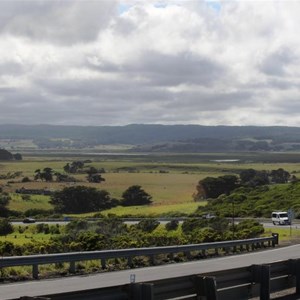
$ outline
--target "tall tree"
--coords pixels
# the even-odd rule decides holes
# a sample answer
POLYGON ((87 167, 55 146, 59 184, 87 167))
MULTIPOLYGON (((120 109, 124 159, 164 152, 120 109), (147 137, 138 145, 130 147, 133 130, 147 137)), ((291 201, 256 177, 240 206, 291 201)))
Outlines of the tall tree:
POLYGON ((272 170, 270 174, 271 180, 272 182, 277 183, 287 183, 290 177, 290 173, 286 171, 282 168, 280 168, 276 170, 272 170))
POLYGON ((121 204, 124 206, 145 205, 147 205, 152 203, 152 196, 151 196, 140 187, 142 186, 136 185, 132 185, 134 186, 130 186, 127 190, 123 192, 122 197, 121 204))
POLYGON ((232 191, 239 186, 238 183, 238 177, 234 175, 224 175, 226 176, 221 176, 216 178, 214 177, 207 177, 199 181, 197 187, 197 193, 194 197, 196 198, 194 199, 207 198, 216 198, 222 194, 227 194, 227 195, 232 191))
POLYGON ((111 199, 110 195, 107 191, 103 190, 98 190, 94 188, 82 186, 76 186, 74 187, 67 187, 60 191, 55 192, 51 197, 50 203, 54 205, 55 211, 63 213, 77 213, 92 212, 110 208, 116 205, 115 199, 111 199))

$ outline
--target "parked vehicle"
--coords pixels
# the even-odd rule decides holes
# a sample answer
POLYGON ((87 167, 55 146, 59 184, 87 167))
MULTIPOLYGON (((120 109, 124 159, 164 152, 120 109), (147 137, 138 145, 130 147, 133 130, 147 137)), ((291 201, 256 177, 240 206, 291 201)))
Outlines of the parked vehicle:
POLYGON ((283 211, 280 211, 276 212, 272 212, 272 221, 274 225, 290 225, 290 220, 287 212, 283 211))

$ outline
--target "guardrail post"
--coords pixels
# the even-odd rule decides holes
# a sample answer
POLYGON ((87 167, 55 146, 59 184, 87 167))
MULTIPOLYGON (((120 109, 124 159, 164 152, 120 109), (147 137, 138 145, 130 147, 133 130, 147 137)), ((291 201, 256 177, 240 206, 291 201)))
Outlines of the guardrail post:
POLYGON ((197 294, 197 300, 217 300, 217 292, 216 281, 215 277, 197 275, 195 279, 195 282, 197 294))
POLYGON ((190 259, 191 259, 191 255, 190 251, 185 251, 184 253, 187 258, 190 259))
POLYGON ((127 259, 127 263, 128 267, 133 268, 132 258, 130 255, 127 259))
POLYGON ((261 284, 260 285, 260 300, 269 300, 270 298, 270 266, 268 265, 252 265, 253 282, 261 284))
POLYGON ((276 247, 274 246, 279 244, 279 234, 277 233, 272 233, 273 238, 272 243, 272 247, 276 247))
POLYGON ((70 273, 75 273, 76 271, 76 265, 75 261, 71 261, 70 263, 69 270, 70 273))
POLYGON ((133 300, 154 300, 154 297, 153 284, 139 283, 132 283, 130 286, 130 299, 133 300))
POLYGON ((153 254, 149 256, 150 262, 151 265, 155 265, 155 258, 153 254))
POLYGON ((32 264, 32 276, 34 279, 38 279, 39 270, 38 269, 38 264, 34 264, 33 266, 32 264))
POLYGON ((101 266, 103 270, 106 269, 106 260, 105 259, 101 259, 101 266))

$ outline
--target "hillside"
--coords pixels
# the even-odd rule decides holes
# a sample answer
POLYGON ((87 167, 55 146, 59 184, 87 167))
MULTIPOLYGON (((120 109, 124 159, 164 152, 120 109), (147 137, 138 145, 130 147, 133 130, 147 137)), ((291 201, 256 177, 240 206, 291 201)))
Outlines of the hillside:
POLYGON ((208 200, 208 205, 204 208, 199 208, 202 212, 204 211, 229 217, 232 217, 233 213, 235 217, 270 217, 272 211, 286 211, 289 209, 293 209, 295 213, 295 218, 300 218, 300 205, 299 201, 300 193, 300 182, 293 182, 295 183, 268 185, 255 188, 248 188, 242 187, 232 192, 230 196, 221 195, 220 198, 208 200))
MULTIPOLYGON (((122 144, 131 145, 131 151, 150 152, 202 152, 213 151, 217 152, 244 151, 296 151, 300 150, 300 128, 296 127, 268 127, 246 126, 212 126, 190 125, 145 125, 134 124, 125 126, 67 126, 45 125, 0 125, 0 139, 1 147, 6 149, 8 144, 11 147, 21 140, 30 141, 31 145, 39 149, 72 149, 93 148, 99 145, 113 145, 122 144)), ((19 150, 23 147, 19 145, 19 150)))

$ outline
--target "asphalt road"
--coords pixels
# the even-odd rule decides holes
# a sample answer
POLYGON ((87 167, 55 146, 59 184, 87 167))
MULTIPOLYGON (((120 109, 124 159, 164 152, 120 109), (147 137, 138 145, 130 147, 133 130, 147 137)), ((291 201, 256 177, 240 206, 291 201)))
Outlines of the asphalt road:
POLYGON ((300 258, 300 245, 294 245, 292 246, 272 249, 259 252, 209 259, 197 261, 159 266, 137 269, 121 271, 109 272, 94 275, 80 276, 47 280, 38 280, 20 283, 0 284, 0 300, 16 299, 25 296, 41 296, 49 294, 93 289, 118 285, 126 284, 130 282, 130 276, 135 273, 136 282, 142 282, 182 276, 194 274, 198 274, 248 266, 255 264, 269 263, 277 261, 295 258, 300 258))

